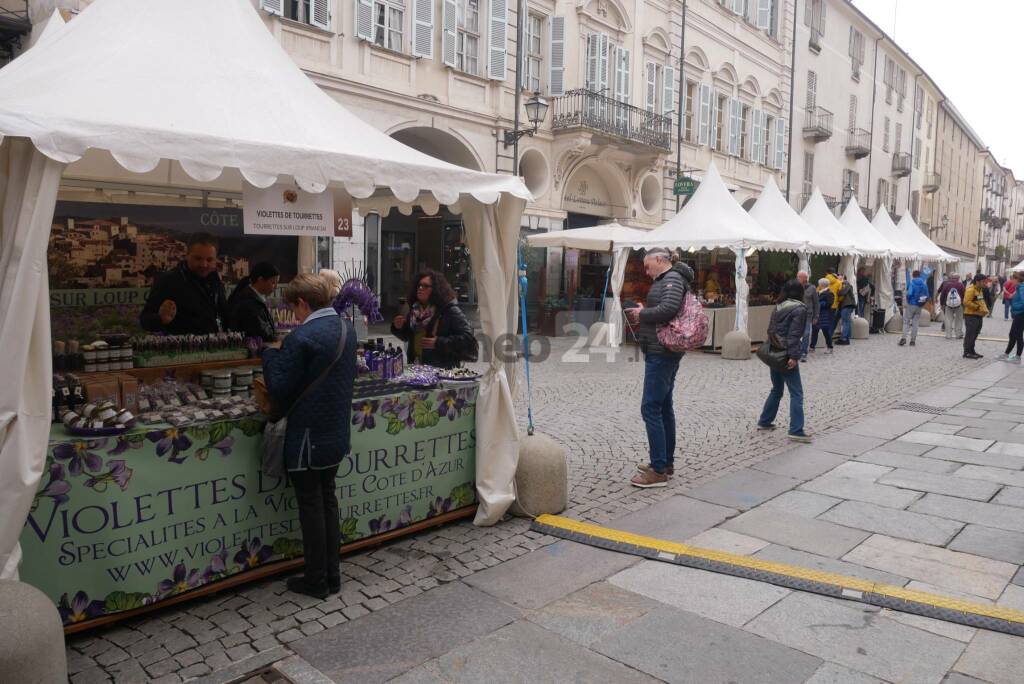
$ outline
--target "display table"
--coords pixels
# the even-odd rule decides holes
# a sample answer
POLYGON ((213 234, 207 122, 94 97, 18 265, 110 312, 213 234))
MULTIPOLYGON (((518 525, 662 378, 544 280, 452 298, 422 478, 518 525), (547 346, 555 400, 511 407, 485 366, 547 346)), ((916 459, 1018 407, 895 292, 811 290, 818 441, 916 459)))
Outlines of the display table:
MULTIPOLYGON (((51 431, 46 470, 20 539, 24 557, 20 577, 45 592, 58 606, 68 633, 133 615, 155 604, 174 602, 301 565, 302 545, 294 490, 281 478, 264 476, 259 470, 262 419, 245 418, 177 428, 165 426, 138 428, 112 438, 75 438, 57 424, 51 431)), ((475 410, 478 388, 474 382, 451 387, 396 393, 353 401, 351 417, 351 453, 342 461, 337 480, 343 551, 471 514, 475 507, 475 410)))

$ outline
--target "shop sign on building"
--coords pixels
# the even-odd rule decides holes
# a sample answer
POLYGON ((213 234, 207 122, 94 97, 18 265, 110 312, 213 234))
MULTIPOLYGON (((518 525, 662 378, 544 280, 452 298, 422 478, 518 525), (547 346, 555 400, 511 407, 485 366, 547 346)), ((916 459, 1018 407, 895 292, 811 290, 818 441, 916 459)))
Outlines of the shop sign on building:
POLYGON ((693 195, 696 189, 696 182, 691 176, 677 176, 675 179, 673 189, 673 194, 677 196, 684 195, 688 196, 693 195))
POLYGON ((284 183, 261 189, 246 183, 243 190, 243 209, 244 233, 252 235, 285 235, 290 236, 329 237, 335 234, 333 193, 323 192, 315 194, 305 192, 293 184, 284 183))
POLYGON ((585 167, 575 172, 567 183, 563 201, 563 208, 568 211, 602 217, 613 217, 612 203, 606 183, 593 169, 585 167))

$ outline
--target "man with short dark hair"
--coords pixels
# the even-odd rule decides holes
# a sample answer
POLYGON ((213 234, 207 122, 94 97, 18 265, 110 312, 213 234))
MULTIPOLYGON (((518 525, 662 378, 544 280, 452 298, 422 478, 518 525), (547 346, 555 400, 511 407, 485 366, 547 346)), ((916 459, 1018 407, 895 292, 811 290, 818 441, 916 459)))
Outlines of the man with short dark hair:
POLYGON ((175 268, 159 277, 150 292, 140 317, 141 326, 147 331, 169 334, 210 334, 226 330, 228 318, 224 286, 217 271, 217 239, 208 233, 196 233, 189 239, 186 259, 175 268))
POLYGON ((912 279, 906 294, 904 304, 904 318, 902 335, 898 346, 906 346, 908 333, 910 333, 910 346, 915 346, 922 308, 930 298, 929 290, 919 270, 913 270, 912 279))

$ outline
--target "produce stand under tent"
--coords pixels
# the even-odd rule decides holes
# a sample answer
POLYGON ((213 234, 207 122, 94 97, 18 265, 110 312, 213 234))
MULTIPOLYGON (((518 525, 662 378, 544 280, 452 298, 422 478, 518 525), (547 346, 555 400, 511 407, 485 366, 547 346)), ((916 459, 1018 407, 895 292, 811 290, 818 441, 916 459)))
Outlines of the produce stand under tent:
MULTIPOLYGON (((476 274, 482 332, 493 341, 513 332, 516 309, 516 253, 521 213, 530 194, 519 178, 470 171, 413 151, 354 116, 314 85, 275 42, 249 0, 151 0, 98 0, 50 38, 0 70, 0 271, 0 341, 8 357, 0 370, 0 562, 3 578, 17 577, 20 535, 34 533, 24 522, 29 514, 66 534, 72 549, 93 548, 91 539, 116 513, 83 499, 79 508, 71 508, 79 493, 92 496, 101 483, 108 493, 131 494, 119 512, 133 510, 150 525, 160 509, 145 507, 159 493, 139 490, 127 478, 158 484, 144 476, 150 448, 169 459, 155 468, 197 469, 190 482, 205 481, 203 466, 214 467, 231 437, 234 459, 251 440, 252 424, 203 425, 209 446, 203 458, 171 459, 185 444, 177 430, 156 439, 130 432, 102 447, 83 439, 70 443, 51 426, 52 362, 46 248, 62 176, 167 187, 210 188, 239 192, 245 184, 265 189, 281 179, 308 192, 345 192, 360 206, 434 209, 443 205, 463 216, 476 274), (75 474, 53 489, 40 478, 56 464, 75 474)), ((294 555, 269 536, 257 547, 251 532, 242 534, 243 547, 189 565, 168 558, 142 591, 107 590, 113 578, 82 577, 83 586, 42 587, 57 602, 59 590, 66 623, 87 624, 94 617, 179 598, 201 585, 294 555)), ((518 455, 518 436, 512 399, 514 364, 493 355, 472 396, 449 396, 452 419, 472 415, 476 441, 475 496, 479 502, 475 523, 495 524, 514 499, 513 481, 518 455)), ((242 526, 251 507, 265 506, 266 494, 244 474, 227 518, 242 526)), ((225 536, 215 529, 198 530, 194 520, 190 546, 205 554, 207 543, 225 536)), ((185 529, 186 521, 167 518, 161 529, 185 529)), ((427 500, 418 501, 412 517, 427 517, 427 500)), ((161 551, 149 545, 147 561, 158 561, 161 551)), ((31 559, 32 580, 46 569, 31 559)), ((353 449, 365 439, 354 425, 353 449)), ((73 572, 80 555, 64 556, 73 572)), ((464 500, 469 492, 455 487, 453 497, 464 500)), ((277 529, 279 539, 295 539, 287 530, 277 529)))

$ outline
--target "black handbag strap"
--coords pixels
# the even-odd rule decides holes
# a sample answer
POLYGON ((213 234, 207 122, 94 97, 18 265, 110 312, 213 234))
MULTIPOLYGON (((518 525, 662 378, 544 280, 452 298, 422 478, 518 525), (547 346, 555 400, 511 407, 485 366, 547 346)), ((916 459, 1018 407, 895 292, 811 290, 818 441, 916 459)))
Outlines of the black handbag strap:
POLYGON ((321 382, 325 378, 340 359, 343 353, 346 340, 350 332, 346 327, 344 320, 339 318, 339 322, 341 326, 341 330, 336 355, 329 365, 311 382, 293 402, 284 416, 288 417, 297 404, 321 382))

